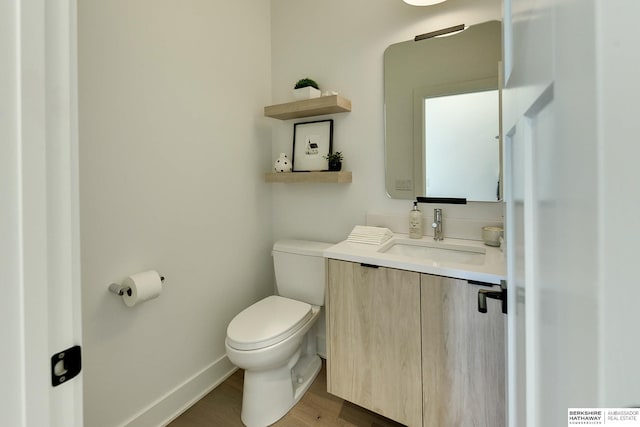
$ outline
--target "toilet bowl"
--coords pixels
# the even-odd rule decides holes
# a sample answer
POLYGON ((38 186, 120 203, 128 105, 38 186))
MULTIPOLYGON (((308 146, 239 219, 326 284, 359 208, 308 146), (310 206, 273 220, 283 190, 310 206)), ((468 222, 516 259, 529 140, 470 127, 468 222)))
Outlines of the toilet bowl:
POLYGON ((265 427, 279 420, 299 401, 320 371, 321 365, 316 346, 316 321, 324 304, 325 268, 322 253, 330 244, 317 242, 297 241, 281 241, 274 245, 273 254, 278 294, 264 298, 241 312, 229 323, 225 344, 227 356, 232 363, 245 370, 241 418, 246 427, 265 427))

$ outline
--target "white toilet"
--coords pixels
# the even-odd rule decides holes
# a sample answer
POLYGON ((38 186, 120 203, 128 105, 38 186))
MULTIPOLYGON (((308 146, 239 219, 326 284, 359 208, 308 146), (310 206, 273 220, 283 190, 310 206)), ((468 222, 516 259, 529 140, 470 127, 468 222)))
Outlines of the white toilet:
POLYGON ((237 366, 245 370, 241 418, 246 427, 262 427, 270 425, 282 417, 297 403, 316 377, 321 367, 321 361, 316 352, 316 329, 314 325, 324 304, 325 290, 325 264, 322 252, 333 244, 296 240, 283 240, 275 243, 272 251, 278 295, 268 297, 243 310, 228 325, 225 345, 228 358, 237 366))

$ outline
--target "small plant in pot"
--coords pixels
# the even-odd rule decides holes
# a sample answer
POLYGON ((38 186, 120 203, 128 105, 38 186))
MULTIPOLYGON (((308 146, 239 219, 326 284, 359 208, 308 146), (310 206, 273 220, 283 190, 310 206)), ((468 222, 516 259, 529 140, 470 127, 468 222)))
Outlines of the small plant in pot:
POLYGON ((309 78, 303 78, 298 81, 294 86, 293 95, 296 100, 301 100, 315 98, 320 97, 321 93, 318 84, 313 80, 309 78))
POLYGON ((327 155, 322 157, 327 158, 328 162, 329 171, 340 171, 342 167, 342 164, 343 156, 341 152, 336 152, 334 153, 330 153, 327 155))

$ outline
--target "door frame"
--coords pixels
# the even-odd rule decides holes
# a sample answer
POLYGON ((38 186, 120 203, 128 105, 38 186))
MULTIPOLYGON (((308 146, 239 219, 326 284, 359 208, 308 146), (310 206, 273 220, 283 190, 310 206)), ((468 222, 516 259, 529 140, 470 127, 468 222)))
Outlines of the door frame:
POLYGON ((82 425, 82 374, 56 387, 52 387, 51 356, 74 345, 81 345, 81 314, 79 224, 76 23, 76 0, 24 0, 19 2, 3 2, 0 7, 0 116, 0 194, 2 201, 0 208, 0 250, 3 260, 0 266, 0 276, 3 286, 0 302, 0 337, 6 350, 0 354, 0 363, 9 368, 1 390, 0 424, 21 427, 82 425))

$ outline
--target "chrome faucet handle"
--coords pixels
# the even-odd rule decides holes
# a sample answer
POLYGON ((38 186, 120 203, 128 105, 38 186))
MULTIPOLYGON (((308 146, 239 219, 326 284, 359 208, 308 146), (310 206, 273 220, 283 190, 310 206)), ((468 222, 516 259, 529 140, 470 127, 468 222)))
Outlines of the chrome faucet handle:
POLYGON ((438 241, 443 240, 442 217, 442 208, 435 208, 434 210, 432 227, 434 231, 434 240, 438 241))

